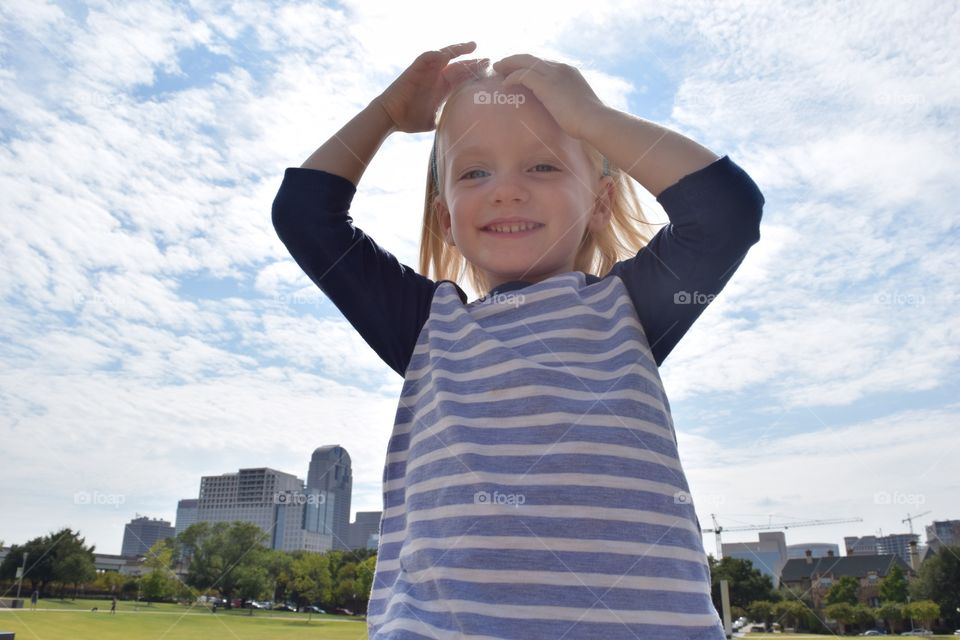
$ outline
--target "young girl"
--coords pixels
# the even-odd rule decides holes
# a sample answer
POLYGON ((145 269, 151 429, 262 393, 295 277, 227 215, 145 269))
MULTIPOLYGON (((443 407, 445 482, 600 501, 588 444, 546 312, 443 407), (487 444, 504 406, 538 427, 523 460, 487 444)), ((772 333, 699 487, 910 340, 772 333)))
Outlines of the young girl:
POLYGON ((486 60, 451 61, 476 47, 468 43, 422 54, 390 87, 297 168, 288 168, 273 206, 273 225, 294 258, 380 356, 405 379, 386 458, 379 551, 367 618, 370 638, 632 639, 681 640, 725 638, 710 596, 710 574, 658 367, 758 240, 763 197, 750 177, 735 163, 676 133, 603 105, 576 69, 523 54, 503 59, 489 72, 486 60), (435 130, 427 178, 421 253, 421 275, 395 258, 352 224, 349 208, 362 172, 388 133, 435 130), (657 197, 671 221, 651 238, 631 184, 632 177, 657 197), (458 283, 465 273, 483 297, 470 303, 458 283))

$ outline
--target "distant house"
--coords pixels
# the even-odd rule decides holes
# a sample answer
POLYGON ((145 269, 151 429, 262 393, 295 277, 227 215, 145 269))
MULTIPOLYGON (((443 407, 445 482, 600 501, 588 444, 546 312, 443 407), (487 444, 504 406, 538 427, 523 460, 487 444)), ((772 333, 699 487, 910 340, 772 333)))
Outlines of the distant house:
POLYGON ((810 555, 802 558, 788 560, 781 573, 781 584, 797 593, 804 593, 810 596, 816 609, 824 606, 826 595, 833 583, 844 576, 852 576, 860 582, 859 597, 861 603, 873 607, 879 606, 880 602, 879 590, 882 579, 888 575, 894 565, 898 565, 905 576, 910 578, 916 575, 908 564, 896 555, 858 555, 838 557, 831 554, 826 557, 814 558, 810 555))

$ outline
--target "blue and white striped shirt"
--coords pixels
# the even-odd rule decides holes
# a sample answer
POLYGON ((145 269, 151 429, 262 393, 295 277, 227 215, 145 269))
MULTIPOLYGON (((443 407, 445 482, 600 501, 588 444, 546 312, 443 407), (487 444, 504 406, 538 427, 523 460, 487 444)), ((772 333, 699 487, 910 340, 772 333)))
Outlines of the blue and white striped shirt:
MULTIPOLYGON (((322 172, 289 169, 274 205, 274 225, 298 262, 368 340, 405 378, 386 458, 380 544, 368 613, 369 638, 378 640, 415 638, 566 639, 722 639, 724 634, 710 596, 710 576, 697 519, 679 456, 669 405, 657 368, 667 351, 656 352, 645 318, 667 316, 682 335, 706 305, 702 297, 685 302, 675 297, 685 291, 713 299, 758 237, 763 197, 746 174, 725 157, 664 191, 659 198, 672 223, 635 257, 617 264, 604 278, 578 272, 562 273, 537 283, 507 282, 472 304, 451 281, 432 282, 380 255, 386 253, 350 224, 349 237, 342 221, 352 193, 341 178, 322 172), (357 286, 358 271, 370 281, 388 275, 394 289, 406 289, 406 300, 393 300, 419 321, 415 342, 403 344, 404 320, 394 329, 377 329, 370 287, 345 291, 346 286, 357 286), (331 213, 309 214, 307 202, 320 191, 327 213, 341 207, 337 225, 331 213), (656 258, 678 283, 658 282, 656 269, 637 267, 656 258), (294 193, 294 180, 303 180, 301 196, 294 193), (362 290, 367 301, 354 300, 362 290)), ((658 324, 660 341, 678 335, 658 324)))

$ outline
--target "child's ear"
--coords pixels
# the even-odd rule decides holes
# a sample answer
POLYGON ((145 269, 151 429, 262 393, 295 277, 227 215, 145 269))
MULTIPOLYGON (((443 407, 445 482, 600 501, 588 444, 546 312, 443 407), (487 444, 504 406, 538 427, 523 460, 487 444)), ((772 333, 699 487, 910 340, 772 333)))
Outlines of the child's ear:
POLYGON ((445 242, 452 246, 456 246, 453 238, 451 226, 451 218, 449 210, 444 202, 438 198, 434 205, 437 219, 440 231, 445 242))
POLYGON ((601 179, 599 189, 595 199, 594 207, 588 225, 591 231, 597 232, 608 225, 611 217, 611 211, 614 188, 614 182, 611 176, 605 176, 601 179))

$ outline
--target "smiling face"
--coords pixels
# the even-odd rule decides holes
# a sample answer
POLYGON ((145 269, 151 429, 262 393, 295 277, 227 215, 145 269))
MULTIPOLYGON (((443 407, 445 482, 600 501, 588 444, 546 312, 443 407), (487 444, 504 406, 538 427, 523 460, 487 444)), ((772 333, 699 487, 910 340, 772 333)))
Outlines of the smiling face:
POLYGON ((438 137, 442 194, 436 210, 446 242, 456 245, 463 256, 485 274, 489 288, 514 280, 537 282, 561 273, 573 271, 578 248, 587 229, 596 230, 608 222, 609 177, 602 178, 579 141, 565 134, 539 100, 524 86, 501 87, 502 77, 492 77, 471 85, 455 96, 438 137))

